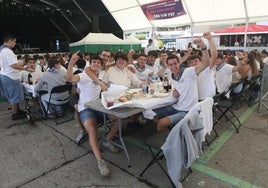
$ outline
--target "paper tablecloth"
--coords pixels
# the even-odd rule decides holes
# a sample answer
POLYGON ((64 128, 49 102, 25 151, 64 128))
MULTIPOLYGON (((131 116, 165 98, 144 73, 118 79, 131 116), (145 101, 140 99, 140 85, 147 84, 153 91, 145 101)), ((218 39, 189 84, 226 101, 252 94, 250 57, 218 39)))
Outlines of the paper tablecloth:
POLYGON ((35 97, 37 96, 37 94, 34 88, 34 85, 30 85, 25 83, 22 83, 24 90, 28 92, 28 93, 32 93, 32 96, 35 97))
MULTIPOLYGON (((136 107, 143 108, 146 110, 150 110, 162 107, 167 106, 176 102, 178 100, 172 96, 172 92, 163 94, 161 93, 153 95, 149 95, 149 93, 145 98, 141 98, 132 100, 125 102, 120 102, 117 100, 123 92, 122 91, 116 92, 104 91, 106 92, 102 92, 102 98, 101 100, 103 105, 106 109, 110 109, 122 107, 136 107), (115 102, 113 106, 107 107, 107 102, 106 100, 107 96, 111 96, 115 98, 115 102)), ((133 89, 138 91, 141 89, 133 89)))

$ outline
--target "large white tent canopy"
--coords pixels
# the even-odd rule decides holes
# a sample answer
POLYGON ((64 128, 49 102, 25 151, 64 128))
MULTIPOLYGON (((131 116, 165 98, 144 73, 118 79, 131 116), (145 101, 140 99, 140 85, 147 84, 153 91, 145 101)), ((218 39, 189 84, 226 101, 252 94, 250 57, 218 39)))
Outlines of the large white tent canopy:
POLYGON ((115 19, 118 23, 124 32, 126 31, 146 29, 159 27, 172 26, 190 25, 195 28, 206 25, 220 25, 244 23, 261 21, 268 20, 268 13, 267 9, 268 5, 268 0, 181 0, 186 14, 172 18, 168 19, 158 20, 151 20, 149 21, 143 12, 141 6, 145 4, 160 1, 158 0, 102 0, 102 1, 111 14, 115 19))

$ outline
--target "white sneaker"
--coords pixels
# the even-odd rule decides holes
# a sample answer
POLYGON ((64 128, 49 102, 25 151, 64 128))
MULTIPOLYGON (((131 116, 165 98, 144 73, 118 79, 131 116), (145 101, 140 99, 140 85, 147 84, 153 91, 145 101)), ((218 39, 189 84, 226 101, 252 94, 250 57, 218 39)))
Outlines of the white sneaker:
POLYGON ((100 160, 99 162, 98 160, 98 166, 100 173, 102 177, 109 177, 110 175, 110 171, 107 165, 104 160, 100 160))
POLYGON ((84 136, 88 133, 86 131, 82 130, 80 130, 79 134, 76 139, 76 142, 79 143, 80 142, 83 137, 84 139, 84 136))
POLYGON ((110 151, 114 153, 118 153, 120 150, 115 146, 108 141, 103 141, 102 144, 102 146, 109 150, 110 151))

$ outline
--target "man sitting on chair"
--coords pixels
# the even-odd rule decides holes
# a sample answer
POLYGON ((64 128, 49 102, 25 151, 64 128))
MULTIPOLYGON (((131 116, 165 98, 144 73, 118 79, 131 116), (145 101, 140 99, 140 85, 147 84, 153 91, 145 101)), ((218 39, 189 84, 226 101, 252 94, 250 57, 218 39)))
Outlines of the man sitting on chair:
MULTIPOLYGON (((51 109, 47 109, 48 107, 47 103, 49 100, 50 94, 52 89, 56 86, 65 85, 66 83, 66 73, 63 71, 61 71, 61 66, 60 61, 56 58, 53 57, 48 60, 48 70, 43 74, 38 82, 35 86, 35 90, 38 92, 42 90, 46 90, 48 92, 45 94, 41 95, 41 100, 44 107, 48 114, 51 113, 51 109)), ((67 102, 65 101, 58 101, 58 99, 65 99, 69 97, 69 94, 67 90, 66 92, 53 95, 53 99, 50 100, 51 103, 56 104, 61 104, 67 102)), ((56 111, 58 112, 62 111, 60 106, 56 106, 56 111)))
MULTIPOLYGON (((196 65, 192 67, 187 68, 182 72, 180 67, 179 58, 175 55, 170 55, 167 60, 168 67, 172 73, 172 83, 174 87, 173 96, 179 99, 175 104, 165 107, 154 110, 156 114, 154 120, 157 124, 157 131, 163 131, 167 130, 171 126, 173 126, 183 118, 187 113, 198 101, 197 77, 201 72, 209 66, 210 62, 209 55, 206 44, 204 42, 201 38, 194 39, 194 43, 200 47, 202 51, 202 58, 201 63, 196 65)), ((210 43, 214 42, 212 37, 211 37, 210 33, 204 33, 203 35, 210 43)))
MULTIPOLYGON (((103 113, 85 107, 84 104, 91 101, 98 99, 101 91, 101 86, 87 75, 85 72, 73 75, 73 69, 74 65, 79 58, 77 51, 76 53, 72 55, 67 71, 67 81, 73 83, 77 83, 77 87, 80 89, 78 105, 78 110, 80 119, 89 135, 89 143, 92 150, 97 160, 100 173, 102 177, 106 177, 110 175, 110 171, 105 162, 102 158, 99 146, 98 140, 97 123, 97 119, 103 118, 103 113)), ((103 146, 108 149, 112 152, 119 152, 118 148, 112 145, 110 142, 114 137, 118 130, 118 122, 117 119, 107 135, 107 139, 103 142, 103 146)), ((91 56, 91 62, 89 68, 92 75, 93 73, 98 78, 98 74, 102 67, 102 59, 98 56, 91 56)), ((110 116, 109 119, 114 118, 110 116)))
POLYGON ((37 83, 39 81, 42 74, 41 70, 36 67, 36 63, 33 58, 29 57, 25 59, 25 60, 27 64, 26 63, 27 70, 32 69, 30 70, 35 70, 33 71, 29 71, 23 70, 21 72, 21 81, 22 83, 33 84, 37 83), (31 78, 32 83, 29 83, 29 73, 32 77, 32 80, 31 78))

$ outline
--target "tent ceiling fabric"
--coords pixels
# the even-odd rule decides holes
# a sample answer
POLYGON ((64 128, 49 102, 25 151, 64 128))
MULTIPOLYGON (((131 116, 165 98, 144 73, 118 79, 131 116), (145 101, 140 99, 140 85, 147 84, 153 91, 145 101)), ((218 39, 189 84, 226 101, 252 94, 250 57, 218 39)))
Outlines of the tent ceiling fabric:
POLYGON ((157 2, 159 0, 102 0, 103 3, 110 12, 111 14, 118 23, 124 32, 125 31, 136 30, 149 28, 171 26, 192 25, 195 27, 206 25, 215 25, 232 24, 245 23, 248 16, 248 21, 252 22, 268 20, 268 11, 267 13, 268 1, 266 0, 223 0, 182 0, 183 6, 187 14, 173 18, 161 20, 157 20, 149 21, 143 12, 140 6, 149 3, 153 2, 157 2))

